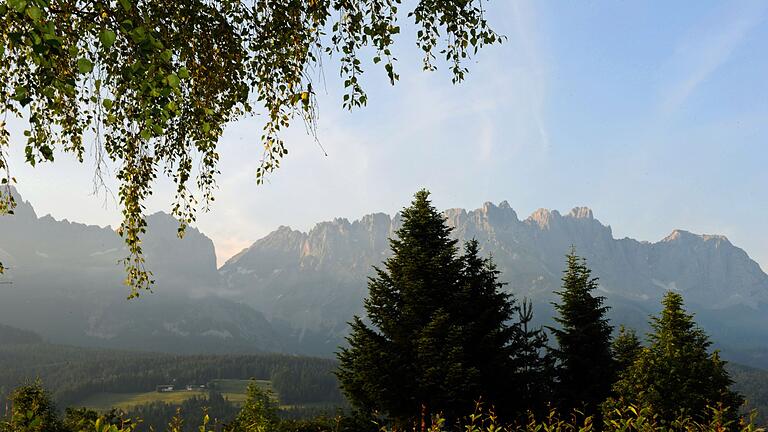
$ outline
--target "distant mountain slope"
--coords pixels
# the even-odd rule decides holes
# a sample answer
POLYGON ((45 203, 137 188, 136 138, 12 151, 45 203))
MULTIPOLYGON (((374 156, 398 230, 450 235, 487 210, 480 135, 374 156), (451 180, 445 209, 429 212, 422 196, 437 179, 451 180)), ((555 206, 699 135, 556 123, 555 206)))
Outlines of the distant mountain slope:
POLYGON ((33 332, 1 324, 0 325, 0 346, 5 346, 25 344, 29 344, 42 343, 43 340, 41 336, 33 332))
POLYGON ((755 368, 742 365, 735 363, 729 363, 726 367, 731 377, 734 381, 732 388, 742 394, 746 400, 746 405, 745 409, 749 411, 756 410, 758 411, 757 425, 768 426, 768 371, 763 369, 755 368))
POLYGON ((49 216, 38 217, 31 205, 16 194, 18 206, 14 215, 0 217, 0 248, 3 252, 3 263, 11 267, 3 279, 14 283, 0 285, 0 317, 4 323, 33 330, 56 343, 190 353, 197 352, 241 352, 284 351, 286 344, 261 313, 248 306, 215 296, 221 289, 212 240, 191 227, 182 241, 176 237, 177 222, 168 214, 158 213, 148 217, 148 231, 144 240, 144 250, 155 281, 154 294, 146 293, 136 300, 126 301, 127 288, 123 285, 124 271, 118 261, 125 256, 122 240, 110 229, 57 220, 49 216))
MULTIPOLYGON (((610 227, 600 223, 588 208, 578 207, 565 215, 541 208, 522 221, 506 201, 497 206, 489 202, 477 210, 451 209, 443 212, 458 239, 477 238, 485 252, 492 254, 511 292, 535 300, 540 320, 545 321, 551 316, 552 291, 559 287, 565 254, 572 245, 586 258, 600 280, 601 289, 613 307, 612 315, 615 321, 643 328, 649 315, 658 309, 658 301, 668 289, 682 292, 690 308, 700 314, 704 326, 725 346, 748 346, 768 341, 768 319, 764 313, 768 304, 768 277, 749 256, 722 236, 698 235, 677 229, 657 243, 614 238, 610 227)), ((281 227, 229 260, 220 270, 228 297, 251 304, 273 321, 289 325, 298 333, 323 334, 327 341, 326 352, 333 351, 347 331, 346 323, 361 307, 372 265, 379 265, 389 254, 388 239, 400 225, 399 216, 372 214, 353 222, 343 219, 319 223, 308 234, 281 227)))

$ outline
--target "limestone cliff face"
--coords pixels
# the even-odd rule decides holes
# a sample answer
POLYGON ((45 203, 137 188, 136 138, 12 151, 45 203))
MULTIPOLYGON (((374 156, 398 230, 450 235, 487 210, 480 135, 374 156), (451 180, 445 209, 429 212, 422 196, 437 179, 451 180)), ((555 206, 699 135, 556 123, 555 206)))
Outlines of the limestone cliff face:
POLYGON ((710 235, 698 235, 678 230, 656 243, 640 242, 630 239, 615 239, 609 226, 602 225, 587 207, 574 208, 565 217, 558 212, 540 209, 523 221, 518 221, 513 211, 504 203, 497 207, 488 203, 480 209, 470 212, 448 211, 450 223, 457 227, 456 234, 461 239, 476 237, 483 244, 486 252, 491 252, 504 272, 504 276, 517 291, 533 297, 548 295, 558 284, 563 265, 563 255, 572 245, 586 258, 601 282, 601 288, 610 295, 635 300, 656 300, 668 289, 684 292, 687 302, 714 309, 737 305, 743 305, 755 308, 762 304, 768 304, 768 277, 744 251, 734 246, 724 236, 710 235))
MULTIPOLYGON (((656 243, 614 238, 610 227, 598 221, 588 207, 576 207, 565 215, 555 210, 539 209, 522 221, 506 201, 496 205, 488 202, 476 210, 450 209, 443 213, 460 241, 477 238, 486 254, 492 254, 510 291, 546 306, 553 297, 552 291, 559 287, 566 254, 572 245, 586 259, 600 281, 602 293, 621 311, 623 304, 642 305, 641 309, 653 311, 665 290, 680 290, 693 310, 717 310, 740 307, 756 312, 768 304, 768 277, 746 253, 721 236, 692 234, 679 229, 656 243)), ((346 323, 354 313, 361 313, 362 300, 367 293, 366 280, 373 272, 372 266, 379 265, 390 254, 387 240, 400 225, 399 215, 372 214, 353 222, 341 219, 320 223, 306 234, 282 227, 231 259, 220 270, 227 292, 239 300, 248 303, 269 317, 304 332, 321 332, 337 342, 346 331, 346 323)))
POLYGON ((388 238, 393 235, 393 220, 385 214, 371 214, 351 223, 344 218, 317 224, 310 232, 304 233, 281 227, 229 260, 220 270, 227 294, 258 309, 273 321, 298 330, 298 338, 303 341, 316 330, 337 335, 346 332, 346 323, 354 314, 359 312, 361 300, 367 291, 365 280, 372 270, 371 265, 380 263, 389 253, 388 238))

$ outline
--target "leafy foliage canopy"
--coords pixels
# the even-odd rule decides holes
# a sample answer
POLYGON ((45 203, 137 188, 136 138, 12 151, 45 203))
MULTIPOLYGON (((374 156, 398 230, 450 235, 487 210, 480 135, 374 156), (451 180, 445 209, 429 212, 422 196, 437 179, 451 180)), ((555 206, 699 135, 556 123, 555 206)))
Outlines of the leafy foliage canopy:
MULTIPOLYGON (((11 212, 14 204, 8 186, 13 183, 8 158, 10 134, 5 121, 10 116, 27 118, 25 152, 27 164, 52 162, 57 151, 70 152, 82 162, 90 140, 96 160, 96 185, 103 185, 101 178, 108 159, 116 164, 123 220, 119 228, 128 248, 126 284, 131 288, 131 298, 152 285, 151 274, 145 267, 140 238, 145 231, 144 204, 158 175, 169 176, 177 185, 171 212, 180 219, 180 237, 199 209, 207 209, 212 201, 219 156, 217 145, 226 125, 252 112, 263 114, 263 158, 256 174, 258 183, 277 168, 288 150, 280 134, 298 116, 314 135, 317 114, 316 93, 313 82, 326 54, 339 54, 340 75, 346 90, 342 106, 350 109, 366 105, 367 97, 362 85, 362 52, 371 53, 373 63, 382 63, 392 84, 398 79, 392 47, 399 31, 398 18, 402 0, 130 0, 3 0, 0 4, 0 178, 6 190, 0 194, 0 213, 11 212)), ((424 52, 424 69, 435 70, 437 54, 446 57, 455 83, 464 79, 466 58, 480 47, 501 40, 485 20, 482 0, 414 1, 408 15, 418 28, 416 43, 424 52)))

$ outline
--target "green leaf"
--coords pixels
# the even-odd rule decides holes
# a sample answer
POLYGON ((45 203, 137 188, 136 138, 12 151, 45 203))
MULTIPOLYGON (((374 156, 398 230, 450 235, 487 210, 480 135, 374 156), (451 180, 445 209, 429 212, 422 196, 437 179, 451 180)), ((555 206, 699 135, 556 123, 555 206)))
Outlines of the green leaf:
POLYGON ((21 86, 16 86, 14 90, 15 90, 15 93, 13 97, 14 99, 19 100, 26 98, 27 94, 27 90, 25 87, 21 86))
POLYGON ((102 104, 105 109, 110 110, 113 105, 113 101, 110 99, 103 99, 102 104))
POLYGON ((108 49, 109 48, 113 45, 116 39, 116 33, 110 30, 105 30, 100 33, 99 38, 103 46, 108 49))
MULTIPOLYGON (((177 75, 178 75, 179 78, 184 79, 188 79, 190 76, 188 69, 185 67, 181 67, 178 71, 177 75)), ((0 47, 1 49, 1 45, 0 47)))
POLYGON ((40 147, 40 152, 45 160, 52 161, 53 161, 54 157, 53 156, 53 150, 50 146, 46 145, 44 145, 40 147))
POLYGON ((19 13, 25 12, 24 11, 27 5, 27 1, 25 0, 7 0, 7 4, 19 13))
POLYGON ((142 26, 138 26, 131 31, 131 36, 135 43, 143 43, 146 41, 147 37, 145 28, 142 26))
POLYGON ((131 2, 128 0, 118 0, 125 11, 130 11, 131 9, 131 2))
POLYGON ((93 63, 89 60, 85 58, 80 58, 77 62, 78 71, 82 74, 86 74, 91 72, 93 69, 93 63))
POLYGON ((42 12, 38 7, 34 6, 31 6, 26 9, 27 16, 28 15, 32 20, 36 21, 40 20, 41 16, 42 16, 42 12))
POLYGON ((170 87, 174 88, 178 87, 180 82, 179 77, 175 74, 171 73, 173 74, 169 74, 166 78, 168 83, 170 87))

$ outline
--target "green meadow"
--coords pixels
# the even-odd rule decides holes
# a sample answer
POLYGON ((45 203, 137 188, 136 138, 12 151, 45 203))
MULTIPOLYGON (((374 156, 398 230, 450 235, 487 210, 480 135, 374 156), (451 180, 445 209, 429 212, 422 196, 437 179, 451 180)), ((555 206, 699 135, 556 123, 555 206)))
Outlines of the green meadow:
MULTIPOLYGON (((154 402, 162 402, 170 404, 179 404, 188 399, 195 397, 207 397, 208 389, 202 389, 188 390, 182 389, 169 392, 156 392, 158 391, 121 393, 108 392, 94 394, 80 401, 77 405, 93 409, 101 412, 108 411, 113 408, 117 408, 126 410, 136 406, 154 402)), ((245 400, 247 387, 251 380, 229 379, 213 380, 209 385, 210 389, 218 392, 234 404, 239 405, 245 400)), ((272 390, 271 382, 266 380, 255 380, 261 387, 272 390)))

